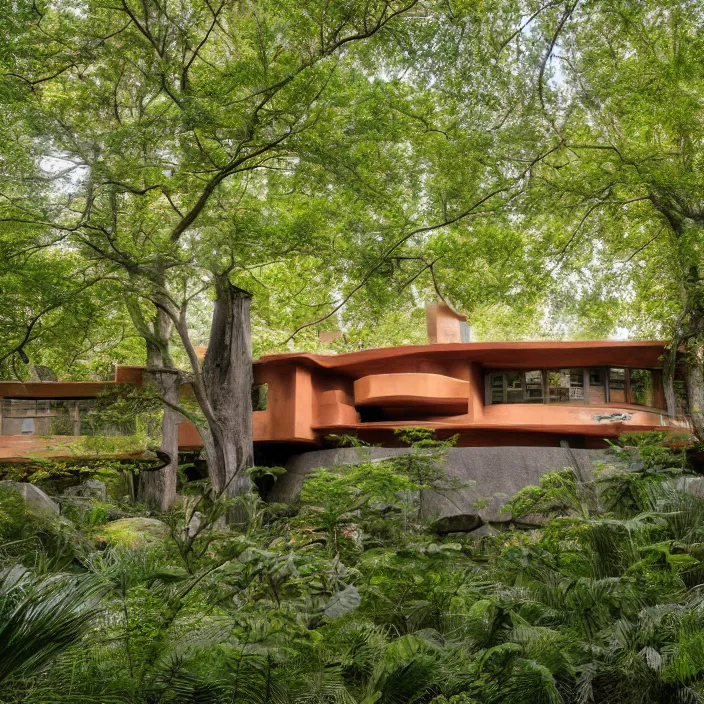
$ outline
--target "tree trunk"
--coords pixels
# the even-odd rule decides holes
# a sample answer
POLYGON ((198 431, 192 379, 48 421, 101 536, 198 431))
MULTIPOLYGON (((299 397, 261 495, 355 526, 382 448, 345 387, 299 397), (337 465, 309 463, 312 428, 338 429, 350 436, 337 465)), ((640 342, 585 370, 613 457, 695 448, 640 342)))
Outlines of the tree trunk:
POLYGON ((679 339, 672 342, 670 350, 668 350, 663 365, 663 390, 667 413, 673 417, 677 415, 677 400, 674 385, 674 380, 677 361, 677 352, 679 345, 679 339))
MULTIPOLYGON (((176 492, 178 465, 178 430, 179 414, 165 404, 162 421, 160 451, 168 456, 169 460, 167 465, 157 470, 144 472, 140 475, 139 490, 139 497, 151 508, 164 512, 175 503, 177 497, 176 492)), ((146 372, 147 381, 151 379, 162 397, 166 402, 176 405, 179 401, 180 381, 180 373, 174 369, 153 369, 146 372)))
POLYGON ((207 429, 202 434, 208 461, 211 483, 216 492, 236 496, 246 493, 252 487, 247 470, 253 463, 252 420, 252 394, 253 377, 251 353, 250 312, 251 297, 249 293, 232 285, 226 276, 217 277, 215 291, 216 295, 208 348, 203 365, 203 386, 211 411, 207 429))
POLYGON ((701 355, 691 352, 686 371, 686 380, 689 410, 690 416, 696 436, 700 441, 704 441, 704 371, 702 364, 701 355))
MULTIPOLYGON (((147 321, 137 299, 126 298, 126 304, 136 329, 145 341, 146 347, 147 367, 144 381, 155 385, 161 397, 169 403, 178 404, 181 378, 179 373, 173 366, 169 349, 173 322, 164 309, 156 307, 154 318, 147 321)), ((168 464, 161 469, 145 472, 139 478, 139 498, 151 508, 164 512, 176 501, 176 487, 178 464, 178 430, 179 414, 165 405, 162 420, 160 450, 170 458, 168 464)))

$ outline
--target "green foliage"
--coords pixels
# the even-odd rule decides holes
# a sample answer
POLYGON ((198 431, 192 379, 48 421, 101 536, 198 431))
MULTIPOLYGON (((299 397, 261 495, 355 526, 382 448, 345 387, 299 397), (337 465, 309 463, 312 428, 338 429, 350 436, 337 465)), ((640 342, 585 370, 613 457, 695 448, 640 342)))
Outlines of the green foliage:
MULTIPOLYGON (((23 561, 49 575, 22 579, 61 585, 55 599, 49 586, 27 589, 47 619, 50 608, 78 594, 87 618, 78 630, 54 650, 52 635, 40 649, 30 628, 25 653, 41 652, 41 664, 12 664, 0 702, 418 702, 419 704, 523 704, 525 702, 656 704, 686 700, 704 687, 700 632, 704 628, 699 585, 704 577, 704 501, 615 458, 608 476, 627 475, 647 507, 623 501, 617 513, 607 508, 610 485, 602 476, 584 486, 571 471, 545 474, 539 486, 524 490, 509 503, 515 514, 543 512, 547 523, 536 531, 511 530, 478 544, 471 537, 443 541, 404 519, 417 471, 408 474, 393 459, 316 471, 305 481, 298 513, 268 510, 254 496, 245 500, 252 520, 246 530, 223 530, 220 520, 230 502, 208 492, 208 483, 194 482, 182 505, 173 509, 157 540, 74 551, 69 577, 68 564, 49 560, 41 541, 23 544, 23 561)), ((439 445, 427 432, 412 431, 421 453, 434 452, 439 445)), ((83 523, 83 538, 106 530, 83 523)), ((57 617, 45 627, 64 634, 57 617)))
MULTIPOLYGON (((670 336, 690 366, 700 358, 704 316, 702 275, 702 12, 695 0, 578 3, 489 0, 223 3, 16 2, 0 15, 0 374, 25 379, 43 363, 77 379, 110 378, 113 359, 143 364, 145 348, 165 366, 188 362, 162 319, 170 305, 186 341, 206 342, 214 280, 225 277, 252 292, 254 352, 285 349, 294 330, 298 347, 318 350, 317 332, 339 323, 345 332, 333 349, 422 341, 422 302, 444 295, 468 311, 476 337, 647 335, 670 336)), ((237 501, 250 520, 240 532, 221 526, 234 501, 214 496, 207 482, 184 485, 184 500, 165 517, 169 533, 139 549, 90 542, 102 529, 107 507, 94 505, 73 525, 61 521, 43 524, 21 513, 16 497, 1 497, 0 700, 10 702, 256 703, 651 704, 701 701, 704 696, 703 642, 704 506, 700 497, 677 490, 686 459, 652 437, 635 438, 588 484, 569 471, 551 473, 509 502, 514 515, 542 514, 546 525, 531 532, 508 531, 486 541, 441 541, 424 533, 423 493, 457 490, 441 463, 452 443, 425 429, 403 428, 397 437, 411 451, 389 460, 314 473, 305 483, 300 513, 273 510, 252 493, 237 501)), ((93 426, 155 412, 154 399, 126 394, 99 408, 93 426)), ((146 447, 153 439, 142 426, 134 439, 89 438, 79 451, 114 452, 146 447)), ((37 462, 31 478, 47 486, 71 479, 68 465, 37 462)))
POLYGON ((519 492, 505 505, 505 509, 510 511, 514 517, 518 518, 533 514, 540 514, 545 516, 572 515, 588 517, 590 512, 589 505, 591 498, 589 489, 579 482, 572 468, 564 470, 544 473, 540 478, 538 486, 527 487, 519 492))
POLYGON ((269 478, 275 481, 284 474, 286 473, 286 469, 282 467, 253 466, 247 470, 251 479, 254 481, 260 480, 264 478, 269 478))
POLYGON ((14 679, 40 672, 47 663, 79 641, 87 632, 98 611, 97 607, 102 589, 97 579, 91 577, 77 578, 55 575, 39 578, 32 575, 21 567, 4 570, 0 577, 0 681, 5 687, 14 679))
POLYGON ((24 500, 19 492, 7 486, 0 486, 0 543, 4 543, 22 538, 28 518, 25 508, 24 500))
POLYGON ((360 439, 356 435, 342 434, 330 434, 325 437, 325 440, 334 446, 343 448, 348 447, 366 447, 370 444, 360 439))

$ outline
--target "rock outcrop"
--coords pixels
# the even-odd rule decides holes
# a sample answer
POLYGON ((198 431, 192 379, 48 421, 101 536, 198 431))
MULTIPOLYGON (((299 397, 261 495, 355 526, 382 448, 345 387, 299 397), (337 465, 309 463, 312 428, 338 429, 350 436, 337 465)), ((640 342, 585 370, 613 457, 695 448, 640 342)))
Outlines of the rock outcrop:
POLYGON ((4 486, 12 488, 22 495, 27 511, 34 515, 51 518, 59 516, 60 512, 60 506, 43 491, 33 484, 6 480, 0 482, 0 486, 4 486))
MULTIPOLYGON (((588 481, 594 478, 594 462, 607 461, 606 451, 577 449, 565 447, 470 447, 449 449, 443 468, 450 479, 461 487, 445 491, 423 491, 423 514, 435 518, 436 532, 443 533, 471 531, 483 525, 506 526, 513 522, 513 516, 503 508, 508 500, 525 487, 538 484, 543 473, 571 467, 580 480, 588 481)), ((296 502, 305 478, 314 469, 320 467, 332 468, 367 461, 379 461, 410 452, 409 448, 370 448, 323 449, 293 456, 286 465, 287 473, 279 478, 268 496, 269 500, 279 502, 296 502)))

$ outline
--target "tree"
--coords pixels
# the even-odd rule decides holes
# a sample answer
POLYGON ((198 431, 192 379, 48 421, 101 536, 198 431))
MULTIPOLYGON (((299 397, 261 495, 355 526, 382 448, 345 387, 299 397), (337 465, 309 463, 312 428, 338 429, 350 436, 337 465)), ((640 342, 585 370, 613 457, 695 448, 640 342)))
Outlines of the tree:
MULTIPOLYGON (((236 5, 193 2, 175 14, 160 5, 106 7, 88 2, 77 13, 65 6, 45 7, 22 36, 27 47, 41 36, 44 50, 38 57, 18 47, 6 79, 21 93, 13 116, 30 132, 23 157, 32 164, 64 164, 35 199, 30 200, 26 176, 17 165, 17 193, 7 198, 10 221, 49 228, 56 238, 110 279, 117 278, 135 328, 146 342, 149 370, 169 409, 188 416, 200 425, 214 489, 238 494, 249 486, 245 471, 252 455, 250 395, 249 291, 266 285, 254 272, 270 266, 301 267, 312 274, 287 306, 294 309, 292 337, 335 317, 360 293, 378 305, 389 300, 389 277, 412 296, 420 285, 439 294, 442 262, 458 273, 488 245, 490 267, 521 247, 496 237, 509 231, 509 218, 488 226, 524 190, 529 172, 553 150, 536 151, 519 119, 521 75, 505 75, 500 61, 465 91, 460 86, 482 62, 473 56, 492 23, 506 28, 508 43, 523 8, 519 3, 506 12, 491 5, 484 15, 469 8, 450 14, 429 5, 422 14, 413 0, 329 6, 325 3, 236 5), (186 353, 190 381, 201 413, 195 415, 173 401, 180 379, 173 366, 171 325, 186 353), (193 306, 209 294, 214 301, 209 350, 201 370, 191 333, 193 306), (459 51, 436 53, 438 32, 447 44, 460 36, 459 51), (444 84, 441 69, 462 58, 467 55, 444 84), (510 99, 509 115, 503 115, 502 97, 510 99), (451 256, 464 240, 463 256, 451 256)), ((153 500, 173 501, 173 483, 155 477, 153 500)), ((164 451, 174 459, 166 471, 172 478, 175 470, 175 433, 163 429, 164 451)), ((504 273, 494 295, 501 298, 514 285, 504 273)), ((466 299, 481 297, 480 272, 466 299)))
MULTIPOLYGON (((25 90, 14 111, 31 130, 26 159, 39 165, 62 164, 38 202, 27 203, 27 191, 7 196, 10 221, 44 226, 107 275, 119 277, 135 327, 146 343, 148 364, 169 408, 176 410, 165 380, 172 379, 169 326, 174 325, 191 362, 193 388, 204 416, 202 427, 213 485, 219 491, 239 492, 249 485, 244 469, 251 461, 251 369, 247 295, 228 281, 234 267, 213 257, 198 272, 212 268, 205 288, 212 286, 216 302, 211 349, 202 372, 189 337, 185 309, 191 295, 174 299, 173 289, 189 283, 183 271, 198 253, 200 239, 213 241, 212 232, 236 245, 229 233, 233 212, 221 190, 230 179, 246 192, 254 171, 271 168, 275 161, 295 159, 298 137, 319 120, 326 107, 321 101, 348 46, 371 37, 414 8, 415 0, 330 6, 326 3, 236 5, 195 2, 175 14, 159 4, 110 8, 89 2, 75 8, 64 5, 24 10, 32 16, 3 79, 25 90), (41 41, 44 50, 37 56, 21 48, 41 41), (223 404, 223 388, 236 395, 237 403, 223 404), (140 299, 155 305, 146 314, 140 299)), ((169 448, 174 461, 168 471, 175 474, 174 446, 169 448)), ((164 502, 174 500, 171 487, 164 502)))
POLYGON ((539 86, 545 128, 551 132, 560 149, 535 172, 533 205, 549 202, 550 214, 541 208, 533 221, 547 233, 548 260, 562 287, 577 288, 578 314, 594 320, 593 329, 603 331, 616 326, 632 328, 636 334, 665 334, 671 339, 671 351, 665 362, 666 398, 669 413, 677 412, 673 381, 679 361, 685 363, 690 413, 698 435, 704 438, 702 348, 704 325, 701 268, 704 217, 703 184, 701 179, 702 119, 701 17, 694 3, 679 0, 665 3, 615 2, 573 5, 554 35, 539 86))

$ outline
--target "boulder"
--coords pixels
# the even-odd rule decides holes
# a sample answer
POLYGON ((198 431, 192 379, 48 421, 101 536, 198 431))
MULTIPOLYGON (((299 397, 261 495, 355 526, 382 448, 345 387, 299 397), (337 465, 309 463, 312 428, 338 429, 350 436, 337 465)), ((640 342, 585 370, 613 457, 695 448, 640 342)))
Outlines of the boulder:
POLYGON ((43 491, 34 485, 29 483, 17 482, 7 480, 0 482, 0 486, 4 486, 12 488, 22 495, 27 511, 34 515, 48 517, 57 517, 60 513, 60 509, 59 504, 52 499, 43 491))
POLYGON ((476 513, 460 513, 440 517, 432 522, 429 527, 430 531, 437 534, 442 535, 450 533, 471 532, 482 526, 483 522, 480 516, 476 513))
POLYGON ((488 524, 484 524, 475 530, 471 532, 470 538, 476 539, 487 538, 503 535, 505 532, 488 524))
POLYGON ((94 499, 98 501, 107 501, 107 487, 103 481, 92 479, 83 481, 79 486, 70 487, 63 493, 69 497, 94 499))
POLYGON ((168 537, 170 533, 169 527, 158 519, 143 517, 129 517, 110 522, 98 528, 94 535, 94 539, 101 545, 118 545, 136 549, 155 542, 162 541, 168 537))
POLYGON ((704 498, 704 477, 696 476, 683 476, 667 480, 666 483, 673 489, 690 494, 699 498, 704 498))
POLYGON ((540 514, 526 514, 522 516, 514 518, 512 522, 517 528, 532 529, 542 527, 548 523, 551 519, 550 517, 540 514))
MULTIPOLYGON (((533 447, 503 446, 499 447, 469 447, 453 448, 448 451, 443 467, 454 486, 442 491, 423 490, 423 514, 441 519, 446 517, 465 526, 474 524, 475 528, 485 523, 501 526, 511 524, 514 519, 509 512, 501 510, 509 499, 525 487, 538 484, 544 473, 571 467, 580 480, 587 481, 594 479, 594 465, 610 458, 605 450, 574 449, 567 447, 533 447)), ((271 501, 296 502, 304 480, 314 469, 321 467, 334 468, 366 461, 376 462, 410 452, 409 448, 364 447, 312 451, 292 456, 286 466, 287 471, 275 484, 267 498, 271 501)), ((523 519, 520 525, 528 527, 543 524, 544 518, 531 516, 523 519)), ((461 528, 458 532, 474 529, 461 528)))
POLYGON ((192 538, 196 536, 201 528, 203 517, 201 512, 195 511, 192 516, 190 521, 187 527, 186 526, 187 537, 192 538))

